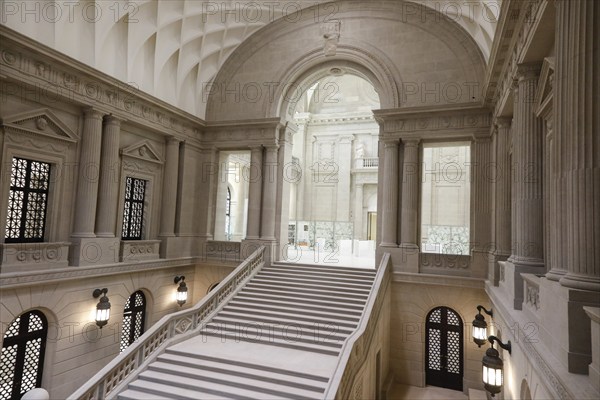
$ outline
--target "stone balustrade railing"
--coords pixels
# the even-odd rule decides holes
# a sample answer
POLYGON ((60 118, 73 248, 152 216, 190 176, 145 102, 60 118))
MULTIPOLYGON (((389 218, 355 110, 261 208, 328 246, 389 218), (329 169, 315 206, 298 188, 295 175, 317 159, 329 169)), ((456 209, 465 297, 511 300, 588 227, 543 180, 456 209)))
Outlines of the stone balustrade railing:
POLYGON ((358 398, 350 394, 357 376, 364 364, 374 343, 376 329, 381 317, 381 313, 385 303, 384 300, 389 294, 391 282, 391 262, 390 253, 385 253, 381 260, 375 280, 366 305, 357 329, 343 345, 336 369, 325 392, 324 399, 345 399, 358 398))
POLYGON ((364 158, 359 158, 354 162, 356 162, 355 167, 358 168, 377 168, 379 165, 379 158, 377 157, 362 157, 364 158))
POLYGON ((227 302, 261 269, 265 262, 265 247, 261 246, 214 289, 196 305, 188 309, 165 316, 154 325, 135 342, 114 359, 79 389, 69 396, 69 400, 96 400, 113 398, 131 382, 143 368, 156 359, 159 354, 170 345, 190 337, 200 329, 203 322, 209 319, 222 309, 227 302))

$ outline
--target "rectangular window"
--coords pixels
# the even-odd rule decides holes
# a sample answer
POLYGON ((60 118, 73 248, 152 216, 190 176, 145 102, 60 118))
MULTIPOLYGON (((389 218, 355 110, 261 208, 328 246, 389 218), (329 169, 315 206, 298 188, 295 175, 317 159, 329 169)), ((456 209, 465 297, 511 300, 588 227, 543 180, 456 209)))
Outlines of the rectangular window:
POLYGON ((421 252, 426 253, 469 255, 470 227, 470 145, 466 143, 452 143, 450 144, 426 144, 423 149, 421 212, 421 252))
POLYGON ((123 215, 122 238, 124 240, 142 240, 143 224, 145 197, 147 181, 131 177, 126 177, 125 198, 123 215))
POLYGON ((35 242, 43 242, 45 229, 50 178, 51 165, 43 162, 13 157, 5 234, 5 242, 10 243, 35 242))

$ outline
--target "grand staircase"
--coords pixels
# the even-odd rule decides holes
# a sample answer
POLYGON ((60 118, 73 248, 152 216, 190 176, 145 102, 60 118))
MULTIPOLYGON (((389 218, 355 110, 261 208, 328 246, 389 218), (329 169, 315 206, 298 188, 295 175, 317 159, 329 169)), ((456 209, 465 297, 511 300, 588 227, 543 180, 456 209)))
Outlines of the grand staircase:
POLYGON ((345 341, 357 328, 374 283, 377 271, 336 267, 275 263, 259 270, 211 319, 204 321, 197 335, 169 347, 152 362, 117 397, 121 400, 178 399, 323 399, 326 388, 338 364, 338 360, 345 341))

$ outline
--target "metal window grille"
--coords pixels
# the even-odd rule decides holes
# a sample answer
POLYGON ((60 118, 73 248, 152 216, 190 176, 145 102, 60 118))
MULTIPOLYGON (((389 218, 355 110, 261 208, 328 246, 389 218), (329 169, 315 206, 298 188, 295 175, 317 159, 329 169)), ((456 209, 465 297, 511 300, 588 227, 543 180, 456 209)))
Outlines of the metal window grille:
POLYGON ((129 298, 125 306, 123 321, 123 328, 120 343, 120 352, 122 352, 144 333, 146 302, 145 296, 142 291, 135 291, 129 298))
POLYGON ((141 240, 143 235, 143 227, 144 209, 147 181, 131 177, 126 177, 125 198, 123 215, 122 238, 124 240, 141 240))
POLYGON ((40 311, 34 310, 17 317, 10 325, 4 336, 0 358, 0 400, 20 399, 23 394, 37 387, 41 387, 43 371, 44 358, 48 326, 46 318, 40 311))
POLYGON ((5 242, 10 243, 37 242, 43 242, 46 222, 51 165, 43 162, 13 157, 5 234, 5 242))

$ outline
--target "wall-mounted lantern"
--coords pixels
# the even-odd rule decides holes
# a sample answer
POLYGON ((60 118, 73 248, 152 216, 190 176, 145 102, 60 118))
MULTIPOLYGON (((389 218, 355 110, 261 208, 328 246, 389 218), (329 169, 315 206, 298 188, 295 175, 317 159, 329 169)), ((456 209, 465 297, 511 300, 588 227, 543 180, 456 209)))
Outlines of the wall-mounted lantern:
POLYGON ((494 347, 494 343, 496 341, 501 348, 511 353, 511 343, 509 340, 507 344, 502 343, 496 336, 490 336, 487 340, 491 343, 491 347, 487 351, 482 361, 483 367, 483 381, 485 389, 490 393, 492 397, 501 392, 504 380, 503 375, 503 362, 499 355, 499 353, 494 347))
POLYGON ((179 285, 177 289, 176 296, 177 303, 181 306, 186 303, 188 295, 188 290, 187 286, 185 282, 185 276, 176 276, 174 279, 174 283, 179 285))
POLYGON ((480 313, 483 311, 487 314, 493 317, 493 310, 488 310, 479 304, 476 309, 480 312, 475 316, 475 319, 472 324, 472 331, 473 341, 480 347, 486 343, 488 338, 487 333, 487 323, 484 316, 480 313))
POLYGON ((107 324, 110 317, 110 311, 111 305, 107 296, 106 296, 108 289, 104 288, 102 289, 95 289, 93 292, 93 297, 97 298, 103 295, 100 299, 96 307, 96 313, 95 320, 97 325, 100 329, 107 324))

